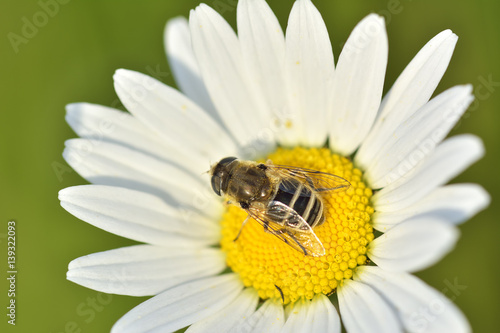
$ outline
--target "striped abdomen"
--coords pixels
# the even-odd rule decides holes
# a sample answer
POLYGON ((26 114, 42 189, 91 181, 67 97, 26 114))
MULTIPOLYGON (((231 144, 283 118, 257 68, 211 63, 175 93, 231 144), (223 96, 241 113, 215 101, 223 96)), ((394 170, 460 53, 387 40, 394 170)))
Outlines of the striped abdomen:
POLYGON ((280 182, 275 196, 272 201, 278 201, 293 209, 308 223, 310 227, 314 227, 324 222, 323 209, 323 205, 319 197, 301 182, 294 179, 287 179, 280 182))

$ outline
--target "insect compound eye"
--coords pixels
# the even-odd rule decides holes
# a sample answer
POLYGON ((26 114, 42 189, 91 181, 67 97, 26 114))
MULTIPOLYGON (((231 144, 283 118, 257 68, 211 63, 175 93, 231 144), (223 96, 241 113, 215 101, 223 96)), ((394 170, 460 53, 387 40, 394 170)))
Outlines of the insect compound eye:
POLYGON ((221 196, 221 188, 220 190, 221 178, 217 175, 213 175, 211 181, 212 188, 217 195, 221 196))
POLYGON ((218 167, 225 167, 229 165, 232 162, 238 158, 234 157, 226 157, 222 159, 221 159, 218 164, 218 167))
POLYGON ((219 161, 213 170, 211 182, 212 188, 217 195, 221 196, 221 191, 225 191, 227 185, 229 174, 228 166, 238 158, 234 157, 225 157, 219 161))

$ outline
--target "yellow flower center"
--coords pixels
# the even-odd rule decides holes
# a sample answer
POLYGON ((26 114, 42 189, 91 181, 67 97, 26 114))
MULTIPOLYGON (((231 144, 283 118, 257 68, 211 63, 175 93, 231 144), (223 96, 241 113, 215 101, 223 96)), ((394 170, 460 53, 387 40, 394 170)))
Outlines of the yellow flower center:
POLYGON ((227 264, 234 272, 238 273, 245 286, 256 288, 261 299, 276 298, 284 298, 284 303, 294 302, 301 298, 312 299, 315 294, 330 294, 346 279, 352 278, 354 268, 367 262, 367 244, 374 239, 373 229, 370 221, 373 213, 371 202, 372 190, 364 183, 361 171, 353 166, 349 159, 332 153, 328 148, 316 149, 297 148, 289 149, 279 148, 268 157, 273 163, 312 169, 340 176, 349 181, 351 185, 348 190, 321 194, 324 204, 325 223, 312 229, 325 247, 325 255, 320 257, 307 256, 291 247, 273 235, 266 232, 260 224, 252 219, 246 224, 239 238, 234 241, 248 213, 236 206, 228 206, 221 222, 222 228, 221 248, 225 251, 227 264))

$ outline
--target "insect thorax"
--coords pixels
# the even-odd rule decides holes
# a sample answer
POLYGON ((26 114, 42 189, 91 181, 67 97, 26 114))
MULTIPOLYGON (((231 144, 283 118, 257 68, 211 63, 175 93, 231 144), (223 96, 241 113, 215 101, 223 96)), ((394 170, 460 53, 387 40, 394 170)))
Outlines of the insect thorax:
POLYGON ((243 165, 243 166, 235 168, 228 183, 227 194, 240 202, 242 201, 249 203, 255 201, 268 200, 271 196, 274 190, 271 179, 267 176, 266 171, 258 168, 253 165, 243 165))

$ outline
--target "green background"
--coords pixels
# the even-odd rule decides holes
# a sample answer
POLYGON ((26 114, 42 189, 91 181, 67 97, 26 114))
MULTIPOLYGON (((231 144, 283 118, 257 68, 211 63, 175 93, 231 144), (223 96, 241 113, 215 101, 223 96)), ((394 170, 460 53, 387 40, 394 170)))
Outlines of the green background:
MULTIPOLYGON (((65 280, 67 264, 74 258, 91 253, 128 245, 133 242, 102 231, 76 219, 59 206, 57 193, 61 188, 86 183, 79 175, 69 169, 62 158, 64 141, 75 136, 64 120, 65 104, 83 101, 119 107, 113 88, 112 75, 117 68, 126 68, 146 73, 160 72, 159 78, 168 84, 174 84, 163 50, 163 29, 167 19, 180 15, 186 16, 199 2, 191 0, 179 1, 67 1, 16 50, 8 39, 9 33, 22 35, 25 20, 42 19, 43 5, 37 1, 2 1, 0 5, 0 95, 1 115, 0 250, 1 275, 0 290, 0 330, 23 332, 107 332, 115 321, 145 298, 101 294, 65 280), (15 220, 17 225, 17 324, 14 328, 7 325, 6 238, 8 220, 15 220)), ((418 50, 433 36, 449 27, 460 37, 454 56, 437 92, 457 84, 472 83, 475 87, 476 102, 454 129, 453 134, 474 133, 482 137, 486 146, 486 157, 458 177, 454 182, 475 182, 483 185, 493 197, 491 207, 460 227, 462 235, 455 250, 437 265, 418 274, 428 283, 452 298, 465 313, 476 332, 491 332, 498 326, 500 303, 499 272, 497 260, 500 228, 498 221, 499 210, 495 200, 499 190, 498 163, 500 84, 485 86, 486 81, 500 82, 499 59, 500 22, 498 5, 493 1, 432 1, 422 0, 376 1, 316 0, 316 4, 325 19, 332 41, 336 60, 348 35, 357 22, 371 11, 386 15, 390 49, 386 91, 418 50), (458 294, 444 288, 456 279, 464 288, 458 294)), ((235 0, 210 0, 206 3, 215 7, 235 26, 235 0)), ((270 4, 284 27, 293 1, 269 0, 270 4)))

